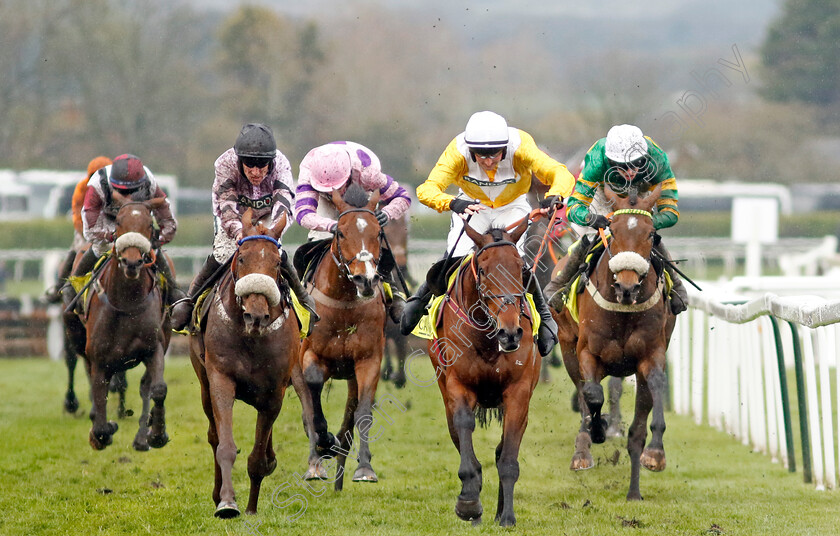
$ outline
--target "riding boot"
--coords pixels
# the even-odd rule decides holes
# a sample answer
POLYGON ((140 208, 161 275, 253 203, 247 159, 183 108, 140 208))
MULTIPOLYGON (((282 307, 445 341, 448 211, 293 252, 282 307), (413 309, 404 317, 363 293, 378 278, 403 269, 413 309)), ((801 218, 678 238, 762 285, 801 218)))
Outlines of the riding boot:
POLYGON ((45 292, 45 298, 48 303, 58 304, 62 300, 61 295, 61 290, 72 270, 72 266, 75 259, 76 253, 75 249, 70 249, 59 267, 58 271, 56 284, 45 292))
POLYGON ((426 313, 426 307, 433 294, 427 282, 424 281, 417 290, 405 303, 400 321, 400 330, 403 335, 409 335, 426 313))
MULTIPOLYGON (((680 277, 670 264, 664 263, 664 267, 672 281, 672 288, 669 297, 670 303, 670 307, 672 314, 677 315, 687 309, 688 303, 688 296, 687 291, 680 277)), ((654 247, 657 253, 665 259, 670 260, 671 258, 669 253, 660 240, 654 247)))
POLYGON ((582 270, 581 266, 584 261, 590 245, 590 239, 588 235, 584 235, 577 243, 572 245, 567 252, 568 260, 559 274, 553 278, 545 288, 545 294, 548 298, 548 303, 556 310, 562 310, 566 292, 577 274, 582 270))
POLYGON ((203 266, 196 275, 191 284, 186 295, 179 300, 173 301, 171 311, 171 326, 173 330, 180 331, 186 328, 189 323, 193 311, 194 301, 197 297, 198 290, 204 286, 218 269, 221 266, 212 254, 207 257, 203 266))
POLYGON ((315 302, 311 295, 306 291, 299 278, 297 272, 287 254, 283 251, 282 256, 281 271, 283 276, 286 280, 290 288, 295 294, 299 302, 310 312, 310 327, 320 320, 320 316, 316 312, 316 307, 315 302))
MULTIPOLYGON (((84 254, 76 267, 72 272, 71 276, 82 276, 92 271, 96 264, 99 257, 94 253, 92 246, 84 254)), ((69 281, 65 283, 60 292, 62 300, 65 310, 69 307, 71 302, 76 298, 77 292, 69 281)), ((78 303, 77 303, 77 311, 81 309, 78 303)))
POLYGON ((544 357, 550 353, 554 346, 558 342, 557 335, 557 331, 558 327, 550 312, 548 305, 542 290, 536 277, 527 268, 523 271, 523 275, 528 283, 527 291, 532 294, 534 304, 541 319, 541 323, 538 332, 537 345, 541 356, 544 357))
POLYGON ((166 283, 166 293, 167 305, 170 306, 186 297, 186 295, 178 286, 165 256, 161 250, 157 250, 156 254, 155 265, 156 269, 163 275, 166 283))

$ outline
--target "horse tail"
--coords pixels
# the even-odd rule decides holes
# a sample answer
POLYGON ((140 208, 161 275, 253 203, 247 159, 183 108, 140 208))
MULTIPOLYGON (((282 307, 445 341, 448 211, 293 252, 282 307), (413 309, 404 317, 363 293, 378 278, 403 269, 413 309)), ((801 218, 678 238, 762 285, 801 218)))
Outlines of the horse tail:
POLYGON ((478 424, 482 428, 486 428, 494 421, 501 423, 503 422, 504 412, 504 405, 493 408, 485 408, 477 405, 474 411, 474 415, 478 424))

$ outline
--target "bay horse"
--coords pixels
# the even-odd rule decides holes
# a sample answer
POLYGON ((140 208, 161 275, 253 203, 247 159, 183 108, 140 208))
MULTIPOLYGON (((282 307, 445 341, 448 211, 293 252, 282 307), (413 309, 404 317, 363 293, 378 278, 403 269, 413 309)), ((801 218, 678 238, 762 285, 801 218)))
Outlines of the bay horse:
MULTIPOLYGON (((216 508, 214 516, 225 519, 240 516, 240 511, 235 500, 232 471, 238 450, 233 437, 233 406, 235 400, 240 400, 257 409, 255 442, 248 459, 250 490, 246 514, 256 514, 262 480, 275 470, 277 463, 272 441, 272 427, 281 409, 286 389, 291 382, 297 382, 299 395, 303 392, 298 360, 300 336, 288 286, 283 280, 281 269, 283 251, 278 241, 286 223, 285 213, 271 229, 258 222, 252 223, 253 211, 249 208, 242 217, 243 234, 228 270, 213 287, 206 319, 200 323, 199 331, 190 335, 189 345, 191 361, 200 383, 202 407, 209 422, 207 438, 214 455, 215 479, 212 497, 216 508)), ((301 403, 307 408, 305 397, 301 396, 301 403)))
POLYGON ((480 422, 485 410, 496 407, 503 410, 502 438, 494 452, 500 483, 495 521, 504 526, 514 526, 513 491, 519 476, 518 452, 527 425, 530 400, 540 376, 541 359, 533 337, 534 330, 523 282, 523 262, 515 244, 528 227, 527 217, 509 233, 497 228, 481 235, 465 222, 464 231, 475 244, 476 250, 469 262, 461 266, 452 287, 441 306, 439 338, 429 341, 429 354, 443 399, 451 438, 460 455, 459 477, 463 484, 454 509, 458 518, 479 523, 483 512, 480 497, 483 471, 474 451, 472 438, 478 413, 480 422))
POLYGON ((368 432, 373 422, 372 413, 385 343, 384 333, 386 311, 376 266, 380 255, 380 227, 374 212, 380 193, 375 190, 369 199, 362 189, 351 186, 342 198, 335 190, 332 195, 332 200, 339 213, 335 233, 328 252, 315 269, 310 290, 321 318, 301 346, 301 360, 304 379, 310 392, 314 411, 314 429, 309 430, 311 449, 306 479, 327 479, 322 456, 329 452, 336 462, 335 491, 343 489, 344 465, 353 445, 354 425, 359 427, 358 465, 352 479, 356 482, 377 482, 378 478, 371 464, 368 432), (347 380, 348 391, 344 414, 337 440, 329 431, 321 403, 321 395, 324 384, 330 378, 347 380))
POLYGON ((652 211, 661 192, 660 185, 643 198, 632 192, 624 199, 605 187, 606 199, 615 207, 610 224, 611 238, 604 253, 597 262, 585 291, 578 296, 579 322, 575 323, 567 309, 554 313, 558 324, 558 337, 567 371, 577 388, 581 417, 581 423, 570 468, 574 470, 587 469, 595 465, 590 450, 591 443, 602 443, 606 436, 604 419, 600 415, 605 396, 600 382, 606 376, 623 377, 636 374, 636 398, 634 418, 629 428, 627 447, 631 463, 631 474, 627 500, 642 500, 639 483, 641 465, 652 471, 662 471, 665 467, 663 436, 665 430, 664 403, 666 396, 666 352, 676 320, 667 303, 664 276, 651 262, 651 250, 657 238, 652 218, 652 211), (647 418, 653 410, 650 427, 652 434, 650 442, 645 448, 647 418))
POLYGON ((154 266, 152 238, 155 233, 153 211, 167 201, 161 198, 142 202, 135 202, 115 192, 113 197, 120 205, 116 218, 115 242, 100 276, 91 286, 91 295, 86 314, 81 318, 71 312, 64 314, 73 352, 84 357, 90 381, 92 407, 89 415, 93 423, 88 442, 98 451, 110 445, 118 426, 116 422, 107 420, 107 404, 108 386, 114 376, 143 363, 146 367, 140 383, 142 406, 138 429, 132 447, 139 451, 163 447, 169 441, 165 425, 165 400, 168 388, 164 380, 164 356, 170 340, 169 316, 165 308, 165 294, 154 266), (155 404, 150 410, 150 398, 155 404))

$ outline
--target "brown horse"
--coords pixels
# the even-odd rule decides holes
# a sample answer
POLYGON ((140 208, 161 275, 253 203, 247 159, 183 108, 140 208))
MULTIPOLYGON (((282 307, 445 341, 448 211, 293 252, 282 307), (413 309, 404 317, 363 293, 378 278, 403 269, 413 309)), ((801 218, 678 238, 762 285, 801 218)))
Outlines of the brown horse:
POLYGON ((248 460, 250 491, 246 513, 256 514, 262 480, 273 472, 277 464, 272 442, 272 426, 280 412, 286 388, 294 380, 302 391, 298 359, 300 341, 298 324, 295 319, 288 288, 283 281, 280 269, 282 252, 278 241, 287 220, 284 214, 272 229, 252 222, 252 212, 249 208, 243 216, 243 236, 231 263, 231 267, 215 285, 206 320, 201 323, 200 332, 190 335, 190 354, 192 363, 201 385, 202 406, 209 422, 208 441, 213 449, 215 468, 215 482, 212 496, 216 507, 215 516, 222 518, 236 517, 241 513, 235 501, 232 477, 232 471, 237 452, 232 426, 234 400, 241 400, 257 409, 255 443, 248 460))
POLYGON ((587 285, 587 291, 578 295, 579 323, 575 323, 567 309, 555 314, 559 328, 558 337, 567 371, 577 387, 582 419, 571 464, 573 470, 587 469, 595 465, 590 450, 591 442, 602 443, 606 435, 604 418, 600 415, 605 396, 600 381, 606 376, 625 377, 635 373, 637 390, 634 418, 628 432, 628 451, 631 462, 631 475, 627 500, 642 500, 639 485, 640 464, 653 471, 665 470, 663 435, 665 427, 663 404, 666 396, 666 351, 675 322, 666 299, 667 293, 664 289, 664 277, 651 264, 651 251, 656 237, 651 214, 662 188, 657 186, 646 198, 640 198, 634 193, 623 199, 606 188, 605 193, 615 209, 610 224, 611 238, 606 251, 598 261, 587 285), (647 419, 652 409, 651 440, 645 449, 647 419))
POLYGON ((496 228, 482 235, 465 223, 465 232, 475 243, 477 250, 469 262, 461 267, 454 284, 441 306, 441 326, 438 331, 439 338, 429 342, 429 353, 443 398, 450 435, 462 458, 458 473, 463 484, 455 506, 456 513, 461 519, 479 522, 483 512, 480 499, 482 480, 481 466, 474 452, 472 439, 477 413, 481 417, 487 408, 503 409, 503 433, 495 455, 500 482, 496 520, 502 526, 514 526, 513 489, 519 475, 518 451, 527 425, 530 399, 540 376, 541 359, 533 338, 533 329, 522 278, 524 262, 520 257, 515 244, 528 226, 527 218, 509 234, 496 228))
POLYGON ((354 426, 359 427, 358 465, 352 481, 377 482, 378 478, 370 463, 368 432, 373 421, 372 412, 384 348, 384 332, 386 313, 377 272, 377 264, 380 253, 380 227, 373 211, 379 198, 379 192, 375 191, 369 200, 360 189, 348 190, 343 199, 335 191, 331 197, 339 213, 335 234, 328 253, 315 270, 310 291, 316 302, 320 320, 302 344, 301 349, 303 375, 310 392, 314 409, 314 430, 309 430, 311 449, 306 479, 327 479, 327 473, 319 456, 331 450, 336 462, 335 490, 343 489, 344 464, 353 444, 354 426), (321 404, 321 394, 324 383, 330 378, 347 379, 348 393, 344 415, 337 441, 329 431, 321 404))
POLYGON ((122 204, 116 217, 116 240, 100 276, 93 284, 86 317, 79 320, 72 312, 64 314, 74 353, 84 356, 90 380, 92 407, 89 418, 94 422, 88 439, 93 448, 100 450, 111 444, 113 434, 119 429, 116 422, 107 420, 107 396, 109 383, 114 375, 143 363, 146 369, 140 384, 142 411, 132 447, 141 451, 163 447, 168 441, 165 425, 165 402, 167 387, 163 377, 164 357, 170 338, 169 316, 164 307, 165 299, 151 256, 154 219, 152 213, 165 199, 158 199, 142 202, 134 202, 115 194, 122 204), (150 397, 155 406, 150 410, 150 397))

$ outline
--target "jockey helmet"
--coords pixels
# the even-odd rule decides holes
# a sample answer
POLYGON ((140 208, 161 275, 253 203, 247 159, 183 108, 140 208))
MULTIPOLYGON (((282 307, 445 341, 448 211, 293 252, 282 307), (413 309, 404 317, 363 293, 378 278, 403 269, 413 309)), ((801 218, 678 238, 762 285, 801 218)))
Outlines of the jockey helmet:
POLYGON ((310 178, 310 184, 316 191, 328 193, 343 186, 349 179, 351 172, 351 162, 349 154, 344 147, 334 144, 327 144, 316 148, 309 152, 300 166, 309 170, 310 178))
POLYGON ((641 130, 637 127, 633 125, 624 124, 613 126, 607 133, 605 144, 605 156, 610 160, 618 164, 632 162, 646 156, 648 151, 648 145, 641 130))
POLYGON ((141 161, 137 156, 130 154, 123 154, 114 159, 109 177, 109 181, 112 187, 123 190, 134 190, 149 182, 149 178, 141 161))
POLYGON ((482 149, 501 149, 507 146, 509 139, 508 125, 503 117, 491 111, 481 111, 473 114, 468 121, 464 133, 464 140, 467 145, 472 151, 481 152, 482 149))
POLYGON ((276 142, 271 128, 266 125, 257 123, 250 123, 243 126, 234 145, 235 154, 240 158, 274 159, 276 155, 276 142))

